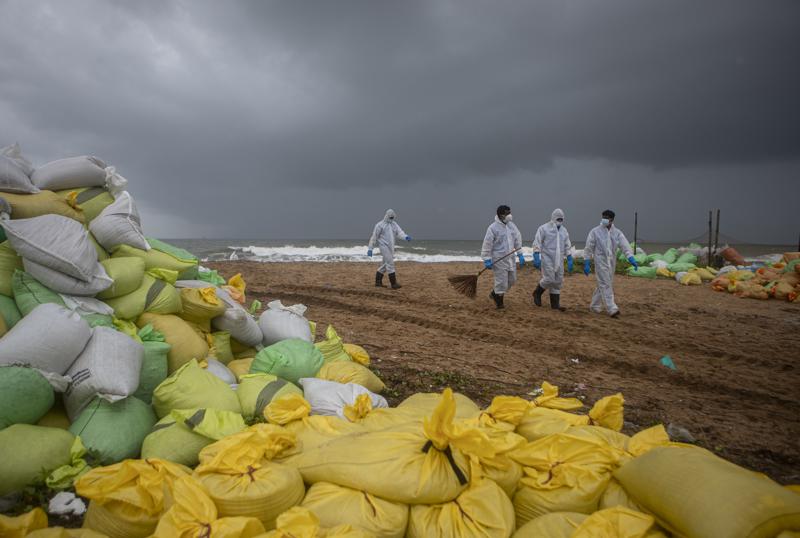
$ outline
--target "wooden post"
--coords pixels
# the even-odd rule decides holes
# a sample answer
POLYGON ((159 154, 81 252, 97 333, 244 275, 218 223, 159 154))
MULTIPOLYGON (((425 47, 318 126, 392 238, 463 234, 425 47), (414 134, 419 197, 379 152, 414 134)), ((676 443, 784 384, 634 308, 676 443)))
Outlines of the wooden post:
POLYGON ((712 223, 713 211, 709 211, 708 230, 708 265, 710 266, 712 262, 712 231, 713 233, 712 227, 712 223))
MULTIPOLYGON (((714 255, 716 259, 719 248, 719 242, 720 220, 720 216, 721 210, 717 208, 716 223, 716 228, 714 246, 714 255)), ((718 264, 712 265, 713 268, 720 264, 716 263, 718 264)))
POLYGON ((635 212, 634 236, 634 255, 636 255, 636 251, 639 247, 638 242, 638 212, 635 212))

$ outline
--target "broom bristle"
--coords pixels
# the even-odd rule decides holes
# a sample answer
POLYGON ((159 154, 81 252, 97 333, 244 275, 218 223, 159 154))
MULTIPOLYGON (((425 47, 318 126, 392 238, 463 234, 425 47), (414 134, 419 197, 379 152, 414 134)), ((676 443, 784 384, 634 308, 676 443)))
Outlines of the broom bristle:
POLYGON ((478 277, 477 275, 461 275, 457 276, 449 277, 448 280, 456 291, 470 298, 474 298, 476 294, 478 277))

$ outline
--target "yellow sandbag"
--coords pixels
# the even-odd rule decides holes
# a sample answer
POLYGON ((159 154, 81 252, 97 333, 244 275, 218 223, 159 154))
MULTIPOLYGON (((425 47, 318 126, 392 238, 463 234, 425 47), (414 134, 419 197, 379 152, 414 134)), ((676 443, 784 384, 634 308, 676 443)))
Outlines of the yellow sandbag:
POLYGON ((264 527, 258 519, 251 517, 228 517, 218 518, 218 510, 202 484, 190 476, 185 476, 176 482, 174 488, 174 503, 159 521, 152 538, 196 538, 200 537, 217 538, 247 538, 257 536, 265 532, 264 527))
POLYGON ((68 430, 71 423, 66 413, 62 398, 57 395, 53 406, 45 415, 41 417, 37 423, 38 426, 43 426, 68 430))
POLYGON ((276 518, 284 511, 300 503, 305 493, 302 477, 295 468, 271 461, 276 457, 293 448, 295 444, 294 434, 276 426, 259 424, 243 432, 230 436, 203 449, 200 454, 200 463, 193 476, 205 486, 209 496, 214 502, 221 516, 248 516, 257 517, 267 529, 274 528, 276 518))
POLYGON ((520 523, 517 530, 512 536, 512 538, 571 538, 573 533, 589 516, 585 514, 570 512, 557 512, 544 515, 536 518, 524 524, 520 523))
POLYGON ((680 278, 680 284, 688 286, 691 285, 701 285, 702 281, 700 275, 696 272, 688 272, 680 278))
POLYGON ((201 360, 207 357, 209 349, 207 342, 185 321, 174 315, 167 315, 144 313, 137 320, 137 325, 140 329, 149 323, 157 331, 164 335, 166 342, 172 346, 168 354, 168 373, 173 373, 192 359, 201 360))
POLYGON ((518 525, 550 512, 566 511, 571 512, 590 513, 596 510, 601 496, 611 478, 611 471, 621 456, 621 451, 599 441, 566 434, 554 434, 531 443, 511 454, 512 458, 523 466, 524 474, 513 500, 517 518, 518 525))
MULTIPOLYGON (((410 396, 397 405, 397 408, 405 410, 416 414, 420 418, 430 415, 437 407, 441 401, 441 393, 415 393, 410 396)), ((459 419, 466 418, 470 418, 480 414, 480 409, 469 397, 457 392, 452 393, 455 402, 456 408, 455 418, 459 419)))
POLYGON ((361 433, 365 431, 360 425, 354 424, 335 416, 326 416, 316 415, 314 416, 307 416, 287 422, 284 427, 296 436, 296 450, 292 453, 288 453, 282 461, 293 465, 293 456, 301 452, 319 447, 334 438, 355 433, 361 433))
POLYGON ((75 483, 75 489, 78 494, 91 500, 82 526, 106 534, 111 537, 145 537, 151 535, 172 494, 172 489, 176 480, 189 475, 190 470, 183 466, 157 459, 149 460, 128 460, 109 466, 96 468, 81 476, 75 483))
POLYGON ((800 529, 800 497, 772 481, 716 456, 702 448, 683 446, 656 447, 621 467, 614 474, 628 493, 649 512, 654 514, 662 526, 675 534, 692 538, 714 536, 758 538, 774 537, 782 531, 800 529))
POLYGON ((609 482, 599 501, 598 506, 600 510, 611 508, 619 506, 631 509, 642 513, 644 510, 625 490, 622 486, 616 479, 612 478, 609 482))
POLYGON ((349 355, 352 360, 364 366, 369 366, 370 362, 370 358, 368 353, 363 347, 353 344, 348 344, 346 342, 343 346, 344 351, 349 355))
POLYGON ((382 431, 350 435, 335 438, 314 449, 305 450, 294 458, 293 462, 308 483, 327 482, 362 490, 391 501, 407 504, 415 503, 433 504, 451 501, 465 488, 472 474, 468 458, 492 457, 496 453, 487 435, 476 428, 470 428, 454 422, 456 407, 452 391, 446 388, 439 404, 430 418, 424 419, 422 423, 411 423, 382 431))
POLYGON ((108 536, 90 529, 69 528, 59 527, 52 527, 45 529, 37 530, 27 535, 27 538, 109 538, 108 536))
POLYGON ((28 533, 38 529, 45 529, 48 525, 48 518, 46 513, 42 509, 37 507, 24 514, 14 517, 12 517, 0 514, 0 536, 8 538, 22 538, 28 535, 28 533))
POLYGON ((13 297, 13 292, 12 281, 15 270, 23 271, 23 264, 22 259, 11 246, 9 241, 0 242, 0 293, 8 297, 13 297))
POLYGON ((481 480, 478 484, 472 485, 459 495, 454 501, 431 506, 417 505, 411 507, 407 534, 409 538, 448 538, 491 537, 504 538, 510 536, 515 528, 515 520, 514 509, 507 495, 492 480, 481 480))
POLYGON ((536 398, 533 402, 535 406, 568 411, 580 409, 584 406, 583 402, 576 398, 565 398, 559 397, 558 387, 544 381, 541 386, 542 394, 536 398))
POLYGON ((321 526, 317 517, 308 509, 301 507, 294 507, 282 514, 277 521, 277 529, 269 532, 258 538, 374 538, 374 535, 348 525, 340 525, 330 528, 325 528, 321 526))
POLYGON ((102 187, 87 187, 89 188, 70 189, 54 191, 60 196, 66 199, 71 206, 80 208, 84 215, 87 223, 90 222, 100 214, 106 207, 114 202, 114 198, 106 188, 102 187))
POLYGON ((180 291, 181 302, 183 307, 182 312, 177 315, 183 319, 200 327, 205 333, 211 333, 210 320, 225 313, 226 306, 221 300, 216 297, 213 287, 207 288, 182 288, 180 291), (209 289, 212 293, 207 293, 209 289))
POLYGON ((49 214, 56 214, 70 218, 82 223, 86 222, 83 212, 77 207, 72 205, 63 197, 52 191, 46 190, 42 190, 41 192, 33 194, 18 194, 6 192, 2 192, 2 197, 9 203, 12 209, 11 216, 12 219, 27 219, 49 214))
POLYGON ((141 285, 134 292, 103 300, 113 308, 115 317, 126 320, 134 320, 145 312, 155 314, 173 314, 181 312, 182 306, 180 292, 172 285, 154 278, 148 274, 144 274, 141 281, 141 285))
POLYGON ((293 384, 270 374, 257 373, 243 375, 238 378, 239 384, 236 391, 242 410, 242 415, 247 418, 251 418, 255 416, 262 417, 265 409, 272 400, 291 393, 303 396, 303 391, 293 384))
POLYGON ((713 281, 716 277, 716 273, 712 269, 707 267, 708 268, 700 268, 692 269, 690 273, 698 274, 702 281, 713 281))
POLYGON ((529 409, 516 428, 515 432, 530 441, 535 441, 552 434, 563 433, 567 431, 571 426, 588 425, 590 422, 590 417, 586 415, 579 415, 555 409, 543 408, 536 408, 529 409))
POLYGON ((168 414, 174 409, 180 410, 206 408, 233 412, 241 415, 241 406, 234 390, 226 383, 200 366, 196 360, 192 359, 164 381, 154 390, 152 404, 158 417, 162 418, 168 414))
POLYGON ((124 257, 137 257, 142 258, 145 262, 146 270, 161 268, 180 272, 189 271, 197 267, 196 261, 184 260, 156 248, 146 251, 127 245, 120 245, 115 247, 111 254, 111 258, 124 257))
POLYGON ((661 277, 668 278, 673 278, 676 274, 665 267, 658 267, 656 270, 656 275, 661 277))
POLYGON ((254 356, 249 358, 237 359, 231 361, 226 365, 231 372, 233 372, 237 379, 240 383, 244 375, 248 375, 253 361, 254 361, 254 356))
POLYGON ((562 411, 581 409, 584 405, 578 398, 563 398, 558 396, 558 387, 544 381, 541 386, 541 394, 532 401, 513 396, 498 396, 494 397, 489 407, 479 415, 478 420, 481 425, 501 430, 512 431, 527 419, 536 415, 532 410, 538 408, 544 408, 562 411))
POLYGON ((545 515, 531 521, 522 526, 514 533, 513 538, 538 538, 542 537, 553 538, 666 538, 664 534, 654 529, 654 521, 651 516, 621 507, 596 512, 591 515, 568 512, 558 512, 545 515))
POLYGON ((280 425, 285 425, 293 421, 299 420, 309 416, 311 411, 311 405, 301 395, 294 393, 289 393, 274 399, 265 407, 263 415, 270 423, 280 425))
POLYGON ((227 331, 217 331, 211 333, 210 336, 213 341, 210 349, 209 354, 217 359, 221 363, 226 365, 235 359, 234 358, 230 342, 230 333, 227 331))
POLYGON ((409 509, 406 505, 388 501, 361 491, 328 483, 320 482, 311 486, 303 499, 301 506, 308 509, 316 515, 323 527, 333 527, 340 524, 347 524, 381 538, 401 538, 405 536, 409 515, 409 509))
POLYGON ((230 341, 231 349, 235 359, 239 359, 252 358, 256 356, 258 352, 255 348, 245 345, 235 339, 236 338, 231 337, 230 341))
POLYGON ((340 361, 352 361, 351 357, 345 350, 341 339, 331 324, 326 330, 326 340, 314 344, 317 349, 322 353, 325 363, 340 361))
POLYGON ((337 361, 333 362, 326 362, 318 372, 317 377, 321 379, 343 383, 354 383, 362 386, 374 393, 378 393, 382 392, 385 386, 378 376, 366 367, 356 362, 350 361, 337 361))

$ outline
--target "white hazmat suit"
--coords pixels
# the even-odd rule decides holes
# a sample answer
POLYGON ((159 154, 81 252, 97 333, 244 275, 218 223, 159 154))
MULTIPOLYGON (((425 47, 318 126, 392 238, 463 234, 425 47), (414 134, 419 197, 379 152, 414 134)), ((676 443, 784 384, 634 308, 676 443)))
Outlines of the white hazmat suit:
POLYGON ((394 257, 395 239, 403 239, 408 237, 395 220, 396 216, 392 209, 388 209, 385 214, 384 218, 375 225, 373 232, 368 244, 370 250, 377 244, 381 254, 383 263, 378 269, 378 273, 387 273, 391 274, 395 273, 394 257))
POLYGON ((496 215, 494 221, 488 228, 482 245, 481 258, 485 260, 492 260, 492 266, 494 277, 494 292, 498 295, 504 295, 516 281, 516 257, 511 255, 500 261, 495 261, 517 249, 521 248, 522 244, 521 234, 515 224, 509 220, 506 224, 496 215))
POLYGON ((612 315, 620 311, 614 301, 613 284, 613 278, 616 266, 616 252, 618 248, 622 249, 626 258, 633 255, 630 244, 622 232, 612 224, 610 228, 600 225, 592 229, 588 235, 584 251, 585 260, 594 260, 597 287, 594 292, 590 308, 594 313, 601 313, 604 305, 608 314, 612 315))
POLYGON ((568 231, 563 224, 558 228, 556 221, 557 217, 564 219, 564 212, 560 209, 555 209, 551 216, 551 221, 539 227, 535 235, 532 247, 534 252, 540 252, 541 258, 541 278, 539 285, 552 294, 560 294, 564 276, 564 260, 570 254, 571 246, 568 231))

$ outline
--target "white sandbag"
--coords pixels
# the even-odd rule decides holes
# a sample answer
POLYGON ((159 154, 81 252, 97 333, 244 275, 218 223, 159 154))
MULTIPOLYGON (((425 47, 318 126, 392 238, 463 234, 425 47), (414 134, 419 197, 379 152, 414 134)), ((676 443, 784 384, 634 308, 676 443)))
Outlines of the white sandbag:
POLYGON ((680 272, 675 273, 674 279, 679 283, 681 282, 681 279, 689 272, 684 271, 680 271, 680 272))
POLYGON ((102 301, 91 297, 59 294, 64 302, 66 307, 82 316, 95 314, 113 316, 114 312, 113 308, 109 305, 102 301))
POLYGON ((650 265, 651 267, 655 267, 657 269, 665 269, 667 268, 669 264, 665 261, 661 260, 654 260, 650 265))
POLYGON ((92 276, 89 281, 85 281, 66 274, 61 273, 53 269, 27 259, 23 258, 23 267, 27 273, 47 287, 56 292, 77 296, 93 296, 108 288, 113 284, 113 280, 108 276, 103 266, 98 263, 99 270, 96 275, 92 276))
POLYGON ((301 378, 299 382, 303 389, 305 398, 311 405, 311 415, 329 415, 344 418, 344 408, 354 404, 358 396, 362 394, 368 394, 372 403, 373 408, 388 407, 388 402, 381 396, 371 392, 359 384, 349 383, 345 384, 314 378, 301 378))
POLYGON ((229 385, 236 385, 237 382, 235 374, 222 363, 216 359, 210 358, 206 358, 205 360, 207 364, 206 369, 209 373, 211 373, 229 385))
POLYGON ((40 192, 40 190, 33 184, 28 176, 22 168, 12 159, 4 155, 0 155, 0 191, 6 192, 23 194, 40 192))
POLYGON ((268 303, 267 308, 260 316, 258 323, 263 335, 263 345, 267 346, 283 340, 297 338, 313 343, 309 322, 304 316, 306 309, 305 305, 299 304, 287 307, 283 305, 279 299, 268 303))
POLYGON ((106 207, 89 225, 89 230, 104 249, 110 252, 116 247, 123 244, 144 250, 150 250, 150 246, 142 231, 140 218, 133 198, 126 190, 117 195, 115 202, 106 207))
POLYGON ((232 338, 247 346, 253 347, 259 350, 263 347, 262 342, 263 337, 261 329, 252 315, 230 296, 228 292, 205 281, 199 280, 178 280, 175 284, 175 288, 201 288, 214 287, 216 295, 226 304, 226 310, 224 314, 211 320, 211 324, 216 330, 229 332, 232 338))
POLYGON ((48 214, 32 218, 15 220, 4 220, 2 223, 12 247, 22 257, 57 271, 87 282, 96 276, 106 274, 98 260, 97 251, 89 238, 87 230, 76 220, 56 214, 48 214))
POLYGON ((85 348, 73 363, 66 373, 72 380, 64 396, 65 407, 70 420, 74 421, 85 407, 97 396, 111 403, 121 400, 134 393, 138 388, 142 363, 144 359, 144 347, 127 335, 108 327, 98 326, 93 329, 92 335, 85 348))
POLYGON ((729 272, 736 271, 737 267, 733 265, 726 265, 728 266, 724 266, 718 270, 717 275, 718 276, 724 275, 725 274, 729 272))
POLYGON ((93 156, 78 156, 52 161, 36 168, 31 176, 32 181, 38 188, 54 191, 87 187, 104 186, 106 181, 105 162, 93 156))
POLYGON ((28 159, 22 155, 21 149, 18 142, 0 149, 0 154, 14 161, 20 169, 22 169, 26 176, 30 177, 34 170, 34 167, 28 159))
POLYGON ((77 314, 57 304, 47 303, 38 306, 16 324, 0 341, 0 365, 25 364, 43 371, 64 375, 89 341, 92 331, 88 324, 77 314))

